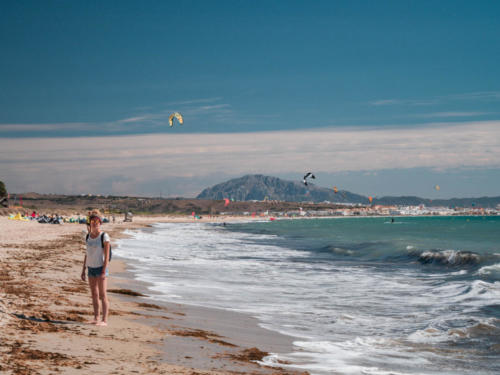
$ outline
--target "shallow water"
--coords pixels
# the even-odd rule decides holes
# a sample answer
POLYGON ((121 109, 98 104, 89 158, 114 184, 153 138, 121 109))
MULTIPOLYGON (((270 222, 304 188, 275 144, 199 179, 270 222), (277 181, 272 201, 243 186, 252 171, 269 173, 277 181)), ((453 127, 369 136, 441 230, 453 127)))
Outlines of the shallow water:
POLYGON ((152 232, 134 232, 132 239, 122 239, 116 253, 133 261, 141 279, 152 283, 152 287, 165 300, 247 312, 260 319, 264 327, 295 336, 295 352, 270 356, 266 360, 267 364, 285 360, 316 374, 342 373, 346 374, 491 374, 500 372, 500 217, 427 217, 399 218, 393 223, 386 218, 356 218, 289 220, 232 224, 225 226, 198 223, 178 224, 157 224, 152 232))

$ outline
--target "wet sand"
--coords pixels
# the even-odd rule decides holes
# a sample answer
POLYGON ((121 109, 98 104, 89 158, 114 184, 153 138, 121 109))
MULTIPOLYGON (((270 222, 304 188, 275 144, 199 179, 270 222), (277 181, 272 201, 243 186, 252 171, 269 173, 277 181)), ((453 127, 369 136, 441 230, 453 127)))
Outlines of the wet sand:
MULTIPOLYGON (((9 220, 0 216, 0 374, 47 374, 60 373, 125 374, 136 373, 181 374, 233 374, 240 373, 263 374, 298 374, 289 370, 261 366, 256 361, 268 352, 291 352, 293 339, 261 328, 256 320, 244 314, 171 303, 160 303, 148 292, 147 285, 136 281, 116 252, 110 264, 111 277, 108 282, 110 305, 109 325, 101 328, 85 323, 93 318, 89 287, 80 278, 84 253, 84 225, 76 224, 53 225, 9 220)), ((112 241, 122 236, 125 229, 138 229, 155 222, 193 221, 185 217, 135 217, 133 223, 104 224, 102 229, 110 234, 112 241)), ((242 218, 203 218, 206 221, 230 221, 242 218)))

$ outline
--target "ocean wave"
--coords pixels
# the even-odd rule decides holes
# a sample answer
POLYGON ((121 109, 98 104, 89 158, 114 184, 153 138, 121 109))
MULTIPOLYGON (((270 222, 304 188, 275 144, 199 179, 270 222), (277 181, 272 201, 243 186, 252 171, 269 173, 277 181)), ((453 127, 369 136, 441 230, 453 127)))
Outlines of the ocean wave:
POLYGON ((318 253, 327 253, 331 255, 348 256, 357 256, 364 259, 368 258, 372 258, 376 259, 381 258, 386 258, 391 255, 390 249, 388 252, 388 244, 380 241, 375 242, 365 241, 367 242, 352 243, 348 245, 336 244, 330 244, 325 246, 321 246, 312 250, 318 253))
POLYGON ((500 282, 488 282, 480 280, 473 280, 470 284, 462 293, 449 299, 449 302, 454 303, 459 303, 465 306, 480 308, 491 305, 494 301, 498 301, 500 298, 500 282))
POLYGON ((460 271, 450 273, 450 275, 452 275, 459 276, 468 274, 468 271, 466 270, 458 270, 460 271))
POLYGON ((336 342, 328 341, 294 341, 294 346, 299 350, 284 356, 280 355, 267 358, 267 365, 278 366, 289 360, 295 363, 306 363, 302 366, 294 364, 286 367, 309 370, 313 373, 320 374, 331 374, 334 368, 336 373, 343 374, 388 375, 404 375, 415 374, 414 371, 405 372, 403 367, 417 367, 430 364, 428 360, 415 357, 411 358, 401 351, 401 344, 397 341, 392 339, 379 337, 358 337, 349 340, 336 342), (399 367, 401 371, 394 371, 393 367, 399 367), (364 359, 368 357, 373 361, 368 362, 364 359))
POLYGON ((347 256, 354 255, 354 251, 350 249, 343 248, 337 247, 332 247, 334 248, 329 248, 331 252, 337 255, 345 255, 347 256))
MULTIPOLYGON (((344 374, 396 374, 437 373, 433 370, 442 366, 457 366, 457 373, 463 373, 462 358, 471 358, 471 366, 488 368, 483 359, 471 356, 468 348, 485 350, 487 355, 492 355, 485 346, 497 345, 500 325, 495 321, 485 321, 479 317, 500 316, 499 306, 493 304, 500 300, 500 283, 489 282, 490 276, 477 276, 476 272, 483 267, 499 263, 498 253, 492 255, 495 244, 475 247, 469 243, 420 241, 423 237, 393 237, 389 240, 363 241, 364 237, 348 234, 344 236, 314 235, 291 237, 267 233, 256 233, 217 227, 190 223, 157 226, 153 232, 141 232, 123 240, 118 248, 126 258, 131 258, 137 277, 151 284, 152 295, 161 300, 220 308, 248 313, 258 319, 261 326, 296 338, 293 353, 271 355, 263 360, 265 364, 306 370, 319 375, 330 374, 334 371, 344 374), (441 249, 446 247, 476 250, 480 253, 441 249), (144 248, 148 249, 148 260, 144 255, 144 248), (481 252, 486 247, 490 253, 481 252)), ((476 373, 487 373, 479 369, 476 373)))
MULTIPOLYGON (((357 258, 370 261, 385 261, 406 263, 415 259, 420 263, 426 265, 433 265, 458 268, 464 267, 487 266, 483 268, 480 274, 496 273, 500 271, 500 264, 494 265, 489 265, 493 262, 498 260, 495 254, 479 254, 472 251, 468 251, 449 249, 443 250, 439 249, 421 250, 411 245, 406 246, 404 250, 391 248, 383 244, 365 243, 351 245, 353 246, 332 245, 321 247, 315 251, 319 253, 327 253, 335 257, 349 257, 353 259, 357 258)), ((460 274, 467 274, 465 272, 460 274)))
POLYGON ((491 265, 487 266, 484 266, 480 268, 477 272, 478 275, 489 275, 487 276, 495 275, 500 276, 500 263, 491 265))
POLYGON ((488 319, 478 320, 466 326, 460 327, 452 327, 454 322, 445 322, 439 325, 432 325, 424 329, 416 331, 407 337, 410 342, 422 344, 429 344, 441 342, 455 342, 465 340, 483 338, 490 338, 487 340, 490 344, 497 343, 500 332, 499 319, 495 318, 490 318, 488 319))
POLYGON ((423 264, 432 264, 448 266, 464 266, 477 265, 481 263, 482 259, 480 255, 476 253, 468 251, 450 250, 427 250, 422 252, 416 251, 410 251, 409 256, 412 257, 416 257, 419 262, 423 264))
POLYGON ((464 334, 468 337, 474 338, 486 336, 490 336, 496 339, 497 342, 500 335, 500 319, 495 318, 491 318, 482 321, 464 330, 464 334))

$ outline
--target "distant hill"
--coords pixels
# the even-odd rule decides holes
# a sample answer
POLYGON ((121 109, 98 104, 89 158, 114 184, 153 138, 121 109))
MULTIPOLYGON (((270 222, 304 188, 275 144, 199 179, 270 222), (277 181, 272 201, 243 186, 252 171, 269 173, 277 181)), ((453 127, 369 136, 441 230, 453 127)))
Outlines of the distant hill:
POLYGON ((301 181, 288 181, 275 177, 260 175, 246 175, 240 178, 233 179, 203 190, 197 197, 199 199, 205 199, 220 200, 226 198, 233 199, 238 201, 263 200, 275 200, 293 202, 322 202, 326 201, 342 203, 361 203, 368 204, 369 202, 367 197, 342 190, 337 193, 330 189, 318 187, 309 180, 307 187, 301 181))
MULTIPOLYGON (((319 187, 309 181, 307 187, 300 181, 290 181, 271 176, 257 175, 246 175, 242 177, 233 179, 205 189, 198 195, 197 199, 221 200, 225 198, 233 199, 237 201, 266 200, 275 200, 291 202, 303 202, 308 201, 317 203, 327 201, 338 203, 354 203, 369 204, 368 197, 342 190, 336 193, 331 189, 319 187)), ((388 196, 373 199, 373 204, 388 205, 409 205, 416 206, 420 205, 431 206, 458 207, 476 207, 493 208, 500 204, 500 196, 496 197, 466 198, 438 199, 431 200, 414 196, 388 196)))

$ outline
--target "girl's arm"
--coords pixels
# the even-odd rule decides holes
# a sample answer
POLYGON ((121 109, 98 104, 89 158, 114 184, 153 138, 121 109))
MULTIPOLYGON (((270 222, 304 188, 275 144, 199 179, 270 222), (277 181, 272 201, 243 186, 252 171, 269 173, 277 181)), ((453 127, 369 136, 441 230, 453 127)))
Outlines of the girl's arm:
POLYGON ((104 242, 104 263, 102 268, 102 272, 101 276, 104 277, 105 277, 105 273, 108 266, 109 260, 110 247, 110 243, 111 242, 108 241, 104 242))
POLYGON ((81 276, 81 278, 84 282, 86 279, 85 273, 86 263, 87 255, 85 254, 84 260, 83 263, 82 271, 81 276))

